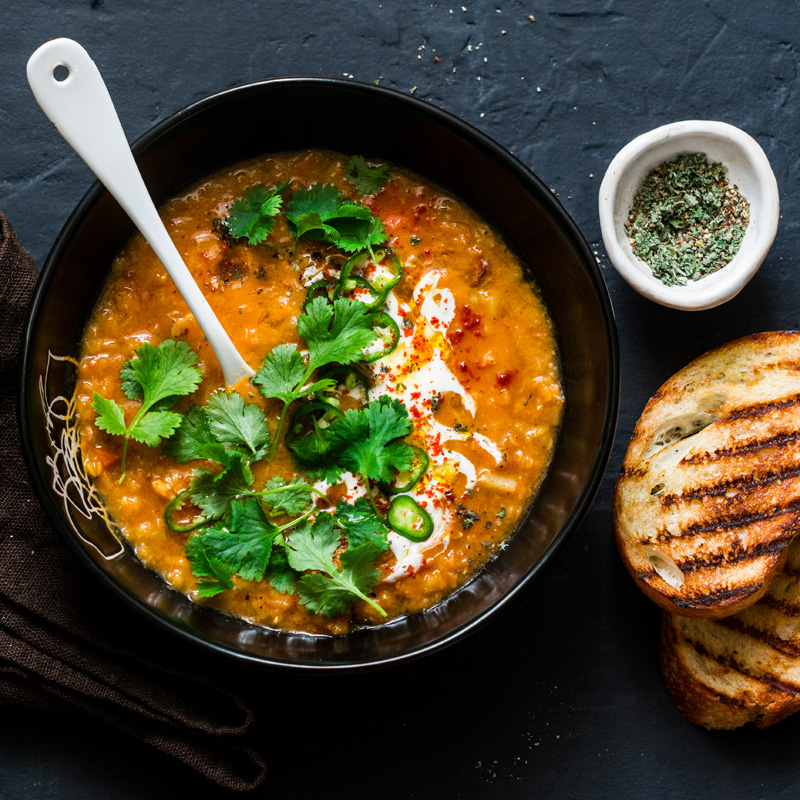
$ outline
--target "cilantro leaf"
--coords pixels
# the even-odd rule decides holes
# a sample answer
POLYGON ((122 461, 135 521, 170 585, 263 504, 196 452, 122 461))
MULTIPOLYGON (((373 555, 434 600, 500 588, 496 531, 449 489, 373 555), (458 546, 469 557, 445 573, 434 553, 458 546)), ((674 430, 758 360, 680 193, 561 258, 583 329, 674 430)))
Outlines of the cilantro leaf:
POLYGON ((144 407, 160 410, 174 405, 178 398, 193 393, 201 381, 201 373, 195 366, 198 357, 185 341, 166 340, 156 347, 148 343, 143 344, 135 351, 136 357, 127 362, 121 369, 122 388, 127 397, 132 400, 141 401, 144 407))
POLYGON ((309 349, 309 369, 316 369, 332 362, 345 365, 356 361, 363 356, 363 349, 371 344, 377 338, 372 326, 370 313, 365 304, 358 302, 351 302, 345 298, 337 298, 332 305, 323 297, 317 297, 306 307, 305 311, 298 319, 297 328, 300 335, 306 342, 309 349))
POLYGON ((413 429, 406 408, 399 400, 384 396, 360 410, 348 409, 342 417, 333 421, 328 428, 315 427, 310 434, 295 439, 289 446, 295 465, 315 477, 323 477, 331 483, 338 482, 343 471, 350 471, 379 482, 391 483, 395 470, 402 472, 411 468, 415 457, 414 449, 401 439, 413 429))
POLYGON ((316 425, 310 434, 295 439, 289 446, 293 462, 296 467, 315 479, 321 479, 335 485, 341 479, 342 469, 337 462, 336 454, 332 452, 332 442, 328 428, 322 428, 316 425))
POLYGON ((290 231, 296 237, 296 241, 305 236, 336 245, 350 252, 371 248, 388 240, 381 222, 374 218, 369 208, 354 202, 345 196, 334 185, 316 183, 308 189, 299 189, 293 192, 291 200, 286 204, 286 216, 290 231))
POLYGON ((370 345, 377 335, 373 328, 370 313, 364 304, 339 297, 332 305, 323 297, 317 297, 308 305, 298 319, 297 330, 308 346, 308 358, 307 362, 294 346, 286 344, 275 347, 267 356, 263 365, 252 380, 264 397, 282 400, 284 406, 269 451, 270 458, 275 453, 289 405, 294 401, 308 394, 334 386, 337 382, 331 378, 324 378, 310 384, 305 385, 315 370, 330 363, 348 364, 363 357, 364 348, 370 345))
POLYGON ((123 366, 120 373, 123 391, 128 398, 141 403, 140 407, 130 424, 126 425, 122 409, 118 404, 95 393, 92 406, 97 414, 97 426, 114 435, 123 435, 120 483, 125 479, 128 442, 132 438, 149 446, 156 446, 164 439, 170 437, 181 422, 180 415, 166 411, 181 397, 195 391, 201 379, 200 370, 196 367, 197 355, 184 341, 167 340, 155 347, 148 343, 143 344, 135 351, 136 356, 123 366))
POLYGON ((354 600, 359 597, 347 583, 336 579, 328 575, 317 572, 308 574, 301 577, 296 588, 300 601, 309 611, 321 614, 324 618, 328 619, 339 614, 346 613, 350 608, 354 600))
POLYGON ((249 497, 232 504, 230 514, 230 531, 215 531, 213 538, 209 540, 209 547, 213 547, 214 554, 224 563, 231 568, 231 572, 239 574, 244 580, 259 581, 263 579, 271 555, 273 542, 278 531, 277 527, 268 520, 257 498, 249 497))
POLYGON ((192 406, 188 413, 183 415, 180 425, 167 443, 164 453, 182 464, 196 459, 213 460, 228 466, 230 462, 227 456, 228 452, 224 446, 218 441, 212 432, 207 413, 202 407, 192 406))
POLYGON ((353 156, 348 162, 345 173, 345 179, 356 187, 356 191, 363 195, 377 195, 381 190, 389 178, 390 165, 386 162, 371 168, 363 156, 353 156))
POLYGON ((153 411, 142 416, 137 425, 132 427, 129 433, 129 437, 150 447, 155 447, 164 439, 169 438, 180 424, 182 418, 180 414, 168 411, 153 411))
POLYGON ((264 364, 252 379, 265 397, 278 399, 290 404, 296 397, 296 390, 303 381, 306 374, 306 363, 302 356, 297 350, 296 346, 291 344, 282 344, 272 349, 265 359, 264 364))
POLYGON ((320 513, 312 525, 306 522, 294 529, 288 538, 286 545, 287 556, 290 566, 299 572, 307 570, 319 570, 327 572, 334 568, 333 559, 336 551, 341 544, 341 532, 336 528, 332 515, 327 513, 320 513))
POLYGON ((327 619, 348 610, 355 599, 364 600, 386 617, 386 612, 373 600, 367 596, 380 577, 380 570, 373 565, 383 550, 373 542, 366 542, 355 547, 348 547, 340 556, 341 568, 335 564, 334 557, 341 544, 341 532, 337 529, 332 515, 323 513, 318 515, 312 526, 306 523, 294 530, 286 542, 286 556, 290 566, 299 572, 312 571, 301 578, 297 585, 297 593, 301 602, 311 611, 321 614, 327 619))
POLYGON ((384 397, 361 410, 348 410, 342 419, 330 426, 332 448, 338 451, 338 461, 345 469, 361 474, 370 479, 386 483, 391 482, 394 470, 402 471, 409 469, 413 462, 414 450, 403 441, 392 441, 409 434, 412 428, 406 407, 398 400, 384 397))
POLYGON ((269 190, 263 185, 256 185, 245 190, 243 198, 239 198, 233 201, 225 224, 231 236, 235 238, 247 238, 249 245, 255 245, 263 243, 274 228, 275 218, 281 210, 282 202, 282 194, 288 187, 289 183, 283 183, 269 190))
POLYGON ((232 502, 250 492, 253 482, 252 472, 246 460, 240 456, 231 457, 231 465, 217 475, 206 469, 195 470, 189 485, 189 499, 200 508, 207 519, 219 519, 227 514, 232 502))
POLYGON ((187 540, 185 547, 185 552, 193 573, 198 579, 198 592, 201 597, 212 597, 227 589, 232 589, 231 573, 220 559, 214 556, 212 550, 208 548, 204 539, 204 533, 191 535, 187 540))
POLYGON ((291 595, 295 593, 295 586, 299 577, 298 573, 292 569, 289 564, 285 549, 282 547, 273 547, 269 564, 265 576, 266 579, 279 593, 291 595))
POLYGON ((310 507, 310 487, 298 477, 288 481, 276 476, 268 481, 261 492, 261 500, 270 510, 272 514, 284 513, 288 515, 300 515, 310 507))
POLYGON ((285 211, 288 223, 292 232, 298 239, 310 231, 322 229, 326 220, 334 217, 339 209, 341 193, 336 187, 331 184, 314 183, 309 189, 303 188, 293 191, 291 199, 286 204, 285 211))
POLYGON ((295 529, 286 541, 286 554, 290 566, 299 572, 311 570, 310 574, 303 575, 297 585, 297 593, 301 602, 310 610, 328 618, 347 611, 354 600, 361 599, 373 606, 385 617, 387 613, 367 595, 380 577, 380 571, 373 564, 383 551, 374 542, 366 542, 356 547, 348 547, 340 556, 341 568, 334 563, 334 556, 341 543, 341 534, 330 514, 320 512, 313 525, 305 524, 295 529))
POLYGON ((93 396, 93 408, 98 415, 96 421, 98 427, 113 435, 125 435, 126 431, 126 427, 123 410, 115 401, 102 397, 99 393, 95 392, 93 396))
POLYGON ((349 548, 356 547, 368 541, 373 542, 384 553, 388 548, 387 528, 375 512, 366 497, 358 497, 352 505, 342 499, 337 503, 335 517, 337 523, 344 531, 347 537, 349 548))
POLYGON ((222 391, 214 394, 209 398, 206 408, 211 433, 223 444, 247 448, 254 456, 269 441, 269 428, 263 412, 255 403, 246 403, 241 395, 234 391, 227 393, 222 391))
POLYGON ((374 216, 366 225, 360 219, 349 223, 343 219, 337 226, 339 234, 337 246, 349 253, 354 253, 366 249, 372 253, 373 248, 383 244, 389 240, 381 219, 374 216))

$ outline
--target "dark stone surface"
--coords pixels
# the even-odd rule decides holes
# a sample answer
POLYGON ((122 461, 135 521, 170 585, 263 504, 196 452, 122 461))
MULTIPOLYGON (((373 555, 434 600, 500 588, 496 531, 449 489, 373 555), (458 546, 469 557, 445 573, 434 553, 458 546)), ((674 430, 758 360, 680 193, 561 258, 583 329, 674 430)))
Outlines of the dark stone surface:
MULTIPOLYGON (((627 438, 648 396, 677 368, 717 344, 754 331, 800 327, 800 294, 792 271, 800 238, 796 217, 800 155, 797 148, 800 5, 784 0, 672 0, 668 3, 559 0, 438 3, 355 0, 345 3, 229 0, 225 3, 27 0, 6 11, 0 37, 0 205, 40 264, 63 223, 92 180, 89 172, 40 114, 23 75, 28 54, 49 37, 69 36, 83 42, 101 68, 130 139, 194 99, 238 83, 281 75, 346 76, 412 92, 466 119, 510 149, 554 190, 598 252, 617 315, 622 350, 623 394, 617 442, 603 487, 586 521, 533 587, 476 635, 443 653, 402 669, 351 678, 242 676, 258 692, 268 720, 262 735, 273 771, 260 796, 402 798, 680 798, 710 796, 782 799, 800 796, 796 754, 800 746, 800 719, 790 719, 766 732, 707 733, 685 723, 664 691, 656 663, 658 611, 631 585, 614 550, 610 526, 611 494, 627 438), (773 164, 781 192, 782 218, 776 243, 758 275, 739 297, 722 308, 694 314, 667 310, 642 299, 624 284, 603 258, 596 208, 598 186, 610 158, 631 138, 658 125, 685 118, 719 119, 738 125, 758 139, 773 164)), ((224 795, 184 768, 96 724, 4 712, 0 732, 0 798, 146 798, 178 794, 204 799, 224 795)))

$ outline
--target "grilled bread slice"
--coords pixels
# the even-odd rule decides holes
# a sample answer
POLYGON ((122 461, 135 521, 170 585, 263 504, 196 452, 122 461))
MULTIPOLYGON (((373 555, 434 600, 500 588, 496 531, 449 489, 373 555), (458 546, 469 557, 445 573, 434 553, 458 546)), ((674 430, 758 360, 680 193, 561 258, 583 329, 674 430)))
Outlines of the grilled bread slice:
POLYGON ((717 618, 736 613, 757 601, 784 564, 787 547, 800 528, 800 332, 775 332, 750 335, 702 355, 667 381, 647 404, 633 432, 615 493, 614 522, 617 544, 627 568, 643 591, 666 610, 689 616, 717 618))
POLYGON ((718 620, 685 617, 665 612, 662 621, 661 667, 667 687, 684 716, 694 724, 715 729, 732 729, 751 721, 762 729, 774 724, 800 708, 800 538, 790 545, 786 567, 756 604, 733 616, 718 620))

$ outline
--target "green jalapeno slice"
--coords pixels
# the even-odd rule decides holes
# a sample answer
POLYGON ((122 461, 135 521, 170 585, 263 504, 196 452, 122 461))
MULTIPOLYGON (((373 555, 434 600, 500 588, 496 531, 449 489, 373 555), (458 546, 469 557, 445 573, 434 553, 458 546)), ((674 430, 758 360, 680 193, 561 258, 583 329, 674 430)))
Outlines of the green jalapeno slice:
POLYGON ((410 469, 404 472, 396 474, 393 484, 380 484, 381 491, 389 495, 401 494, 412 490, 416 485, 427 470, 429 466, 429 458, 427 453, 423 449, 409 444, 414 453, 414 461, 410 469))
POLYGON ((365 403, 368 397, 369 385, 368 379, 358 370, 350 366, 340 365, 330 365, 319 372, 318 379, 330 378, 337 381, 336 386, 315 392, 318 401, 329 403, 338 407, 343 390, 351 392, 358 390, 363 391, 365 403))
POLYGON ((384 300, 388 291, 398 284, 402 277, 403 273, 402 267, 399 260, 394 252, 391 249, 387 248, 382 251, 376 251, 374 263, 382 270, 369 279, 375 288, 382 293, 384 300))
POLYGON ((312 402, 300 406, 295 412, 287 429, 284 439, 287 446, 302 435, 304 427, 304 416, 313 415, 311 419, 314 425, 315 429, 320 421, 324 419, 330 420, 334 417, 343 418, 342 412, 332 404, 327 402, 312 402))
POLYGON ((319 296, 325 296, 330 301, 332 301, 338 288, 337 284, 325 279, 320 279, 311 284, 308 289, 302 308, 305 310, 312 300, 319 296))
POLYGON ((367 252, 358 253, 347 261, 340 270, 339 285, 336 296, 349 296, 357 287, 364 291, 368 287, 374 295, 374 300, 370 305, 375 308, 379 308, 385 301, 390 289, 399 283, 402 277, 402 267, 398 258, 389 248, 376 250, 374 258, 367 252))
POLYGON ((344 282, 340 281, 335 293, 335 297, 345 297, 353 301, 358 301, 363 303, 370 309, 375 309, 382 305, 385 297, 371 284, 366 279, 356 276, 351 276, 344 282))
POLYGON ((176 496, 169 504, 165 510, 164 514, 164 518, 167 525, 173 531, 182 533, 192 531, 202 526, 209 524, 215 518, 208 516, 198 515, 188 522, 184 523, 179 522, 174 519, 174 514, 180 510, 191 494, 192 489, 187 489, 176 496))
POLYGON ((387 524, 394 531, 413 542, 423 542, 433 533, 433 521, 429 513, 419 506, 414 499, 406 495, 399 495, 393 499, 389 507, 386 518, 387 524))
POLYGON ((372 326, 377 334, 377 341, 363 351, 364 355, 362 362, 367 363, 372 363, 388 355, 396 349, 400 339, 400 331, 398 325, 390 315, 384 312, 377 312, 372 319, 372 326), (378 349, 373 352, 373 348, 378 344, 378 349))

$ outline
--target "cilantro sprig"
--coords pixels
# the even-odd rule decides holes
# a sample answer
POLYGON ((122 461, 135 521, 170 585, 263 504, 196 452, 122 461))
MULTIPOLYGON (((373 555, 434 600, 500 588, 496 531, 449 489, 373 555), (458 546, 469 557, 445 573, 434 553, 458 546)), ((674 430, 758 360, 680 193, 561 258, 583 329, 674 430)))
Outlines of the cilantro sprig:
POLYGON ((270 458, 274 453, 282 431, 289 406, 297 399, 335 385, 335 380, 327 378, 310 383, 314 371, 331 363, 347 365, 363 357, 364 348, 372 344, 376 336, 368 309, 361 303, 339 298, 331 304, 322 296, 312 301, 298 319, 297 330, 308 346, 308 354, 305 358, 294 345, 279 345, 268 354, 262 367, 252 379, 264 397, 283 401, 283 406, 269 452, 270 458))
POLYGON ((246 189, 242 198, 235 199, 230 208, 230 215, 223 221, 232 238, 246 238, 250 245, 262 244, 274 228, 276 218, 282 207, 282 195, 290 185, 286 182, 272 188, 271 190, 260 184, 246 189))
POLYGON ((401 439, 413 429, 405 405, 397 399, 383 396, 362 409, 348 409, 341 418, 334 419, 328 427, 316 429, 315 434, 296 438, 289 446, 295 465, 313 477, 324 477, 328 480, 338 480, 345 471, 353 472, 375 481, 385 483, 391 482, 394 470, 402 471, 410 468, 414 457, 413 448, 401 439), (315 437, 318 442, 309 447, 315 437))
POLYGON ((383 396, 361 409, 348 409, 341 418, 336 418, 326 428, 315 424, 310 434, 296 438, 289 446, 295 466, 315 478, 321 478, 331 483, 339 481, 343 473, 347 471, 360 475, 367 481, 367 499, 372 505, 375 514, 380 517, 372 494, 370 482, 391 483, 394 473, 411 469, 415 456, 414 448, 402 439, 413 429, 406 406, 397 399, 383 396))
POLYGON ((369 166, 365 158, 357 155, 350 158, 345 171, 345 179, 352 184, 361 195, 377 195, 384 186, 387 180, 394 180, 389 175, 391 166, 386 162, 375 166, 369 166))
POLYGON ((328 618, 345 612, 356 598, 364 600, 383 616, 388 615, 367 593, 374 587, 380 576, 380 571, 374 564, 383 551, 378 543, 368 540, 356 545, 351 544, 340 553, 338 566, 335 557, 342 543, 342 535, 333 515, 324 513, 318 515, 313 524, 306 523, 293 531, 286 542, 286 554, 289 565, 298 572, 304 573, 297 584, 296 590, 300 600, 309 610, 328 618))
POLYGON ((309 188, 301 188, 293 191, 291 199, 286 203, 285 212, 290 231, 295 237, 295 253, 300 239, 304 237, 333 244, 346 252, 353 253, 366 249, 372 253, 374 248, 389 240, 380 218, 373 216, 370 209, 353 201, 344 195, 332 184, 315 183, 309 188))
POLYGON ((264 503, 272 515, 304 515, 309 512, 310 495, 321 493, 300 479, 285 480, 279 477, 272 478, 261 490, 255 490, 252 464, 264 458, 269 449, 270 438, 268 425, 263 412, 256 403, 247 403, 236 391, 228 393, 218 392, 212 395, 204 407, 195 406, 185 415, 165 449, 166 454, 183 463, 198 460, 216 462, 216 467, 203 466, 194 470, 187 489, 176 497, 168 507, 165 516, 168 526, 177 531, 187 531, 222 520, 236 528, 240 504, 255 499, 264 503), (187 523, 178 522, 175 517, 188 502, 199 508, 199 516, 187 523))
POLYGON ((97 415, 96 425, 110 434, 123 437, 120 484, 125 480, 128 443, 131 438, 152 448, 171 436, 183 419, 180 414, 167 410, 176 404, 180 398, 195 392, 203 376, 196 366, 198 355, 183 341, 167 340, 155 347, 146 342, 137 349, 135 357, 126 363, 121 370, 122 389, 128 399, 142 403, 133 419, 126 424, 124 410, 117 402, 94 393, 92 406, 97 415))

